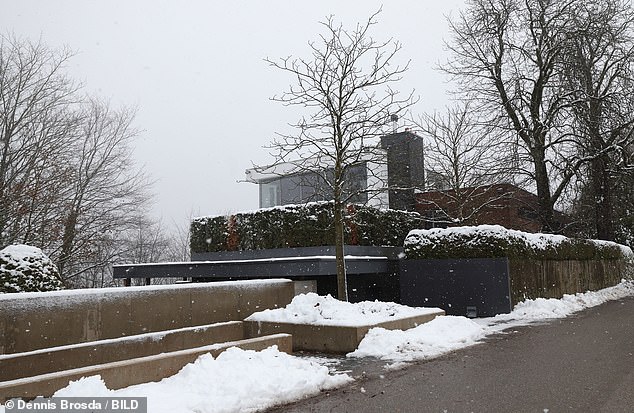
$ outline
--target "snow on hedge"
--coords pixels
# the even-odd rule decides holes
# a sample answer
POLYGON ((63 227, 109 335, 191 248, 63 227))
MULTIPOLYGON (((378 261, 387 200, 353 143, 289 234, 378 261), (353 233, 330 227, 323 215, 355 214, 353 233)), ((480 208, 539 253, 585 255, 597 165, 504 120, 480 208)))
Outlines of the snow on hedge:
POLYGON ((634 254, 629 247, 608 241, 574 239, 559 235, 535 233, 530 233, 514 230, 510 230, 498 225, 481 225, 446 228, 437 228, 426 230, 414 230, 410 231, 404 242, 406 256, 410 259, 429 258, 464 258, 497 257, 504 256, 539 257, 547 259, 586 259, 605 258, 610 259, 623 258, 632 259, 634 254))
POLYGON ((362 326, 375 324, 400 318, 422 315, 437 312, 438 308, 422 308, 410 307, 390 302, 367 301, 356 303, 342 302, 329 295, 325 296, 320 296, 314 293, 296 295, 285 308, 266 310, 252 314, 245 320, 256 321, 296 323, 315 325, 346 326, 362 326))
POLYGON ((253 412, 318 394, 320 391, 341 386, 353 380, 346 374, 330 374, 328 367, 281 352, 274 346, 262 351, 243 350, 235 347, 226 350, 215 359, 209 354, 202 355, 193 363, 188 364, 177 374, 157 382, 145 383, 118 390, 109 390, 99 376, 93 376, 72 382, 66 387, 56 392, 53 397, 148 397, 148 412, 157 413, 190 413, 253 412))
POLYGON ((0 293, 33 292, 41 292, 46 291, 59 290, 63 288, 57 268, 53 262, 38 248, 26 245, 10 245, 0 251, 0 293))
MULTIPOLYGON (((228 216, 215 216, 194 218, 191 223, 191 248, 193 253, 302 247, 325 246, 334 245, 333 218, 333 203, 328 201, 294 205, 287 205, 261 209, 256 211, 239 213, 228 216)), ((367 206, 349 205, 346 211, 345 243, 349 245, 376 246, 401 246, 409 230, 421 227, 424 222, 419 213, 385 209, 378 209, 367 206)))

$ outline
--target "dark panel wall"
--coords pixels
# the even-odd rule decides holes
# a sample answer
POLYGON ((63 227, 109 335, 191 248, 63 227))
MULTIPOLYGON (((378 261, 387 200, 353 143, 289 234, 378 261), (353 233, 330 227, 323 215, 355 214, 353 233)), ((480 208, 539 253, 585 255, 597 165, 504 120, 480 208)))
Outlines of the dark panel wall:
POLYGON ((438 307, 444 309, 448 315, 487 317, 502 313, 508 313, 511 309, 508 262, 506 258, 491 259, 487 258, 477 259, 413 260, 401 260, 400 287, 402 304, 419 307, 438 307))

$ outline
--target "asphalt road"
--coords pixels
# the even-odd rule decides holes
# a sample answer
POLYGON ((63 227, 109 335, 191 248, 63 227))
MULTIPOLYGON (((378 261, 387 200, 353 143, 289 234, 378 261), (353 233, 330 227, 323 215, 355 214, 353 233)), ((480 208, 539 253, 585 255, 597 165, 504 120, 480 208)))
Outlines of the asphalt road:
POLYGON ((352 385, 269 411, 274 412, 435 412, 443 413, 466 412, 538 413, 589 412, 634 413, 634 297, 628 297, 581 312, 571 317, 542 324, 516 328, 490 338, 486 342, 430 361, 417 363, 401 370, 389 372, 382 369, 383 363, 368 360, 353 368, 353 374, 357 379, 352 385))

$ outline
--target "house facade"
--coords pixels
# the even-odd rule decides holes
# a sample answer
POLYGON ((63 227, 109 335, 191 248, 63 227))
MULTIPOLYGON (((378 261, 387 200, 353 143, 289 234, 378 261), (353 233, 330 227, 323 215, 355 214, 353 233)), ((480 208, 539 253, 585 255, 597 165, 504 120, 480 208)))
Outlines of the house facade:
MULTIPOLYGON (((350 202, 363 204, 375 207, 414 211, 416 207, 416 188, 423 188, 425 181, 423 139, 409 130, 386 135, 380 138, 379 146, 368 152, 368 156, 360 158, 358 162, 348 168, 345 192, 351 196, 350 202)), ((291 162, 264 168, 255 168, 246 170, 246 180, 259 185, 259 207, 264 208, 282 205, 332 200, 332 189, 328 186, 334 170, 328 163, 302 159, 301 164, 291 162)))

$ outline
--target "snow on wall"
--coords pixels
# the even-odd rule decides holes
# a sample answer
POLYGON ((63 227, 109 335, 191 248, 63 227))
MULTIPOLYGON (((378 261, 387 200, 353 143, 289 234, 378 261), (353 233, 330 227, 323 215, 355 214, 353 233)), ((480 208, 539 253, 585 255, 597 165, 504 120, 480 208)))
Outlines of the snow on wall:
POLYGON ((178 284, 122 287, 97 288, 92 288, 65 290, 45 292, 30 292, 7 294, 0 295, 0 305, 5 302, 24 300, 30 300, 36 298, 48 299, 52 304, 54 300, 69 306, 74 300, 79 301, 90 300, 94 298, 107 299, 111 299, 115 296, 125 295, 131 298, 138 297, 148 293, 175 290, 173 291, 216 289, 232 289, 234 290, 260 288, 282 284, 291 282, 286 279, 269 279, 263 280, 229 281, 209 283, 178 284))
POLYGON ((0 353, 14 353, 84 342, 234 320, 240 320, 256 311, 287 305, 294 295, 293 283, 289 280, 254 280, 225 282, 72 290, 43 293, 21 293, 0 295, 0 332, 0 353))

